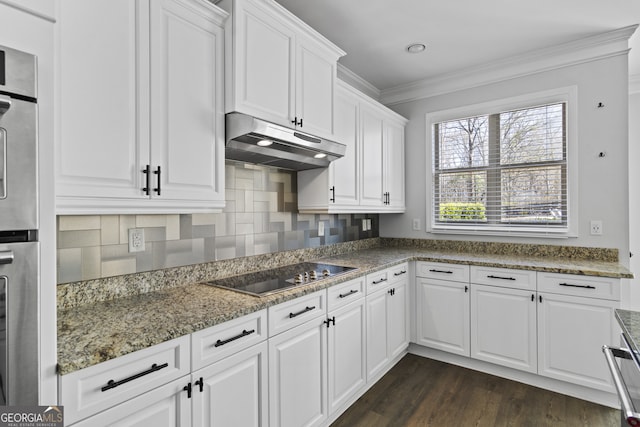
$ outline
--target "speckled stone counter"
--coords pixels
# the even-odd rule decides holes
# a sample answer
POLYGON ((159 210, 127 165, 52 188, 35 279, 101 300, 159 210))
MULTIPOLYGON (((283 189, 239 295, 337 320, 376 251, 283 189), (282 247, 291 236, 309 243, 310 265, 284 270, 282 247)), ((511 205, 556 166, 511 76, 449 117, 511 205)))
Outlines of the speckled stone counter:
POLYGON ((379 270, 407 261, 420 260, 511 268, 560 273, 622 278, 634 277, 625 267, 606 257, 593 258, 540 256, 527 255, 521 251, 506 251, 510 254, 471 251, 465 252, 457 248, 427 248, 412 244, 405 247, 395 244, 379 245, 375 247, 365 244, 343 246, 341 250, 308 251, 291 255, 255 257, 251 269, 246 259, 238 260, 239 266, 226 268, 222 274, 216 266, 203 266, 204 273, 193 267, 187 277, 173 272, 149 272, 149 278, 130 277, 127 281, 130 285, 145 288, 118 298, 112 289, 104 289, 109 298, 101 294, 99 285, 93 284, 90 291, 81 291, 81 284, 59 285, 58 308, 58 371, 62 375, 179 337, 306 294, 379 270), (256 297, 199 283, 205 281, 262 268, 272 268, 277 261, 264 262, 268 259, 278 258, 282 266, 312 259, 313 254, 320 260, 359 269, 334 278, 329 278, 269 296, 256 297), (153 288, 153 278, 162 275, 174 275, 174 281, 181 283, 168 287, 153 288))
POLYGON ((622 331, 632 348, 630 350, 637 354, 640 354, 640 312, 620 309, 615 309, 615 315, 621 327, 622 331))

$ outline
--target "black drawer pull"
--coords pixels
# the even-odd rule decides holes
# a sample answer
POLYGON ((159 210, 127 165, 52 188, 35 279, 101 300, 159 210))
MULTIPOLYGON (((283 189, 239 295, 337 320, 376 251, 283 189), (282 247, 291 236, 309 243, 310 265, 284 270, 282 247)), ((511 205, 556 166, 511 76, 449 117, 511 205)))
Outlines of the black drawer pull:
POLYGON ((293 318, 310 311, 314 310, 317 307, 313 306, 309 307, 308 306, 306 307, 302 311, 295 313, 291 313, 289 314, 289 318, 293 318))
POLYGON ((350 290, 348 293, 344 294, 339 294, 339 298, 344 298, 353 294, 358 293, 358 290, 350 290))
POLYGON ((512 277, 504 277, 492 275, 488 275, 487 278, 495 279, 508 280, 515 281, 516 279, 512 277))
POLYGON ((103 392, 117 387, 121 385, 144 376, 152 373, 162 369, 168 367, 168 362, 161 365, 153 364, 150 369, 139 373, 132 376, 119 381, 109 380, 106 386, 102 387, 101 390, 103 392))
POLYGON ((559 286, 571 287, 589 289, 596 289, 596 287, 591 285, 580 285, 565 283, 560 283, 559 286))
POLYGON ((407 271, 403 270, 397 273, 394 273, 394 276, 400 276, 407 273, 407 271))
POLYGON ((387 279, 385 278, 381 278, 381 279, 377 281, 373 281, 372 284, 374 284, 374 285, 382 283, 387 281, 387 279))
POLYGON ((452 274, 453 274, 453 271, 442 270, 432 269, 428 270, 431 272, 437 273, 452 274))
POLYGON ((224 345, 241 338, 251 334, 255 333, 255 329, 249 330, 251 331, 244 330, 239 334, 235 336, 225 340, 217 340, 215 344, 214 343, 214 347, 218 347, 224 345))

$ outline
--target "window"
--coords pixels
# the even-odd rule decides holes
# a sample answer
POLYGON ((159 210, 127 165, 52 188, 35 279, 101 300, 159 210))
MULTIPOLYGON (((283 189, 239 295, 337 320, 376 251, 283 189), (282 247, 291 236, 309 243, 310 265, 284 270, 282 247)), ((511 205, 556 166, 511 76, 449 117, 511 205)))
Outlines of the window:
POLYGON ((444 118, 430 116, 432 170, 431 231, 463 232, 522 233, 566 234, 569 230, 568 127, 567 100, 534 104, 528 103, 524 106, 501 109, 499 105, 483 106, 487 113, 469 115, 441 114, 444 118))

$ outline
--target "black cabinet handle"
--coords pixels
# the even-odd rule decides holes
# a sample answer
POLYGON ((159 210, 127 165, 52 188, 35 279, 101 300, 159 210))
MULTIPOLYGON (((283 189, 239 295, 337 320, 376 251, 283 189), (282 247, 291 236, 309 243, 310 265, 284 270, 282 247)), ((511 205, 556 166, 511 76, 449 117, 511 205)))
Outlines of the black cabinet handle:
POLYGON ((531 300, 532 302, 535 301, 535 296, 533 293, 531 296, 531 300))
POLYGON ((344 294, 339 294, 339 298, 344 298, 356 293, 358 293, 358 290, 350 290, 348 293, 344 294))
POLYGON ((469 292, 468 291, 468 286, 465 285, 464 290, 465 293, 469 292))
POLYGON ((327 328, 329 328, 332 322, 335 327, 335 316, 331 318, 326 319, 328 320, 323 321, 323 323, 327 325, 327 328))
POLYGON ((295 116, 293 121, 290 122, 296 126, 303 127, 303 121, 302 117, 298 122, 297 116, 295 116))
POLYGON ((157 175, 157 188, 154 189, 154 191, 158 194, 156 195, 161 195, 161 168, 162 167, 158 166, 156 171, 152 172, 156 175, 157 175))
POLYGON ((332 202, 335 203, 335 186, 333 186, 330 188, 331 194, 332 192, 332 197, 329 199, 331 203, 332 202))
POLYGON ((168 367, 168 362, 161 365, 153 364, 150 369, 147 370, 118 381, 110 380, 107 383, 107 385, 101 388, 102 392, 115 388, 121 385, 144 376, 152 373, 162 369, 168 367))
POLYGON ((315 309, 317 307, 313 306, 310 306, 312 307, 307 306, 307 307, 299 312, 295 313, 291 313, 289 314, 289 318, 293 318, 303 314, 309 311, 311 311, 315 309))
POLYGON ((299 122, 299 126, 302 127, 303 127, 303 118, 301 118, 299 122))
POLYGON ((431 272, 447 274, 453 274, 453 271, 441 270, 433 269, 428 270, 431 272))
POLYGON ((542 297, 540 294, 539 298, 539 302, 542 303, 542 297))
POLYGON ((596 287, 591 285, 580 285, 565 283, 560 283, 559 286, 570 287, 580 288, 589 289, 596 289, 596 287))
POLYGON ((395 277, 400 276, 407 273, 407 271, 403 270, 397 273, 394 273, 394 275, 395 277))
POLYGON ((199 391, 202 392, 203 392, 203 387, 204 383, 203 381, 203 377, 201 377, 193 384, 199 386, 199 391))
POLYGON ((372 284, 374 284, 374 285, 382 283, 387 281, 387 279, 385 278, 381 278, 381 279, 377 281, 373 281, 372 284))
POLYGON ((218 339, 214 345, 214 347, 219 347, 246 336, 250 335, 254 333, 255 333, 255 329, 249 330, 251 331, 244 330, 239 334, 230 338, 223 340, 218 339))
POLYGON ((512 277, 504 277, 492 275, 488 275, 487 278, 496 279, 506 280, 515 281, 516 279, 512 277))
POLYGON ((183 391, 187 391, 187 397, 190 398, 191 398, 192 394, 192 384, 189 382, 183 389, 183 391))
POLYGON ((388 292, 389 295, 394 296, 395 294, 395 290, 396 292, 395 288, 391 288, 393 289, 389 289, 388 292))
POLYGON ((150 193, 150 173, 151 173, 150 169, 150 165, 146 165, 144 169, 142 171, 144 175, 145 173, 145 187, 141 190, 146 194, 144 195, 149 195, 150 193))

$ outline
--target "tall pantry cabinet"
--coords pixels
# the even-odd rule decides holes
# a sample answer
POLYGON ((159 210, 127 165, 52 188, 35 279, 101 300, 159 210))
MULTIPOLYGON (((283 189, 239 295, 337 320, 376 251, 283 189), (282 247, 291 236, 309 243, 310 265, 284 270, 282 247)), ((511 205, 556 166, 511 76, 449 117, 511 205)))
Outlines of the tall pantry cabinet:
POLYGON ((60 3, 58 13, 57 53, 58 123, 56 170, 57 213, 184 212, 190 210, 214 210, 224 207, 224 117, 223 104, 224 24, 227 14, 206 0, 65 0, 60 3))

